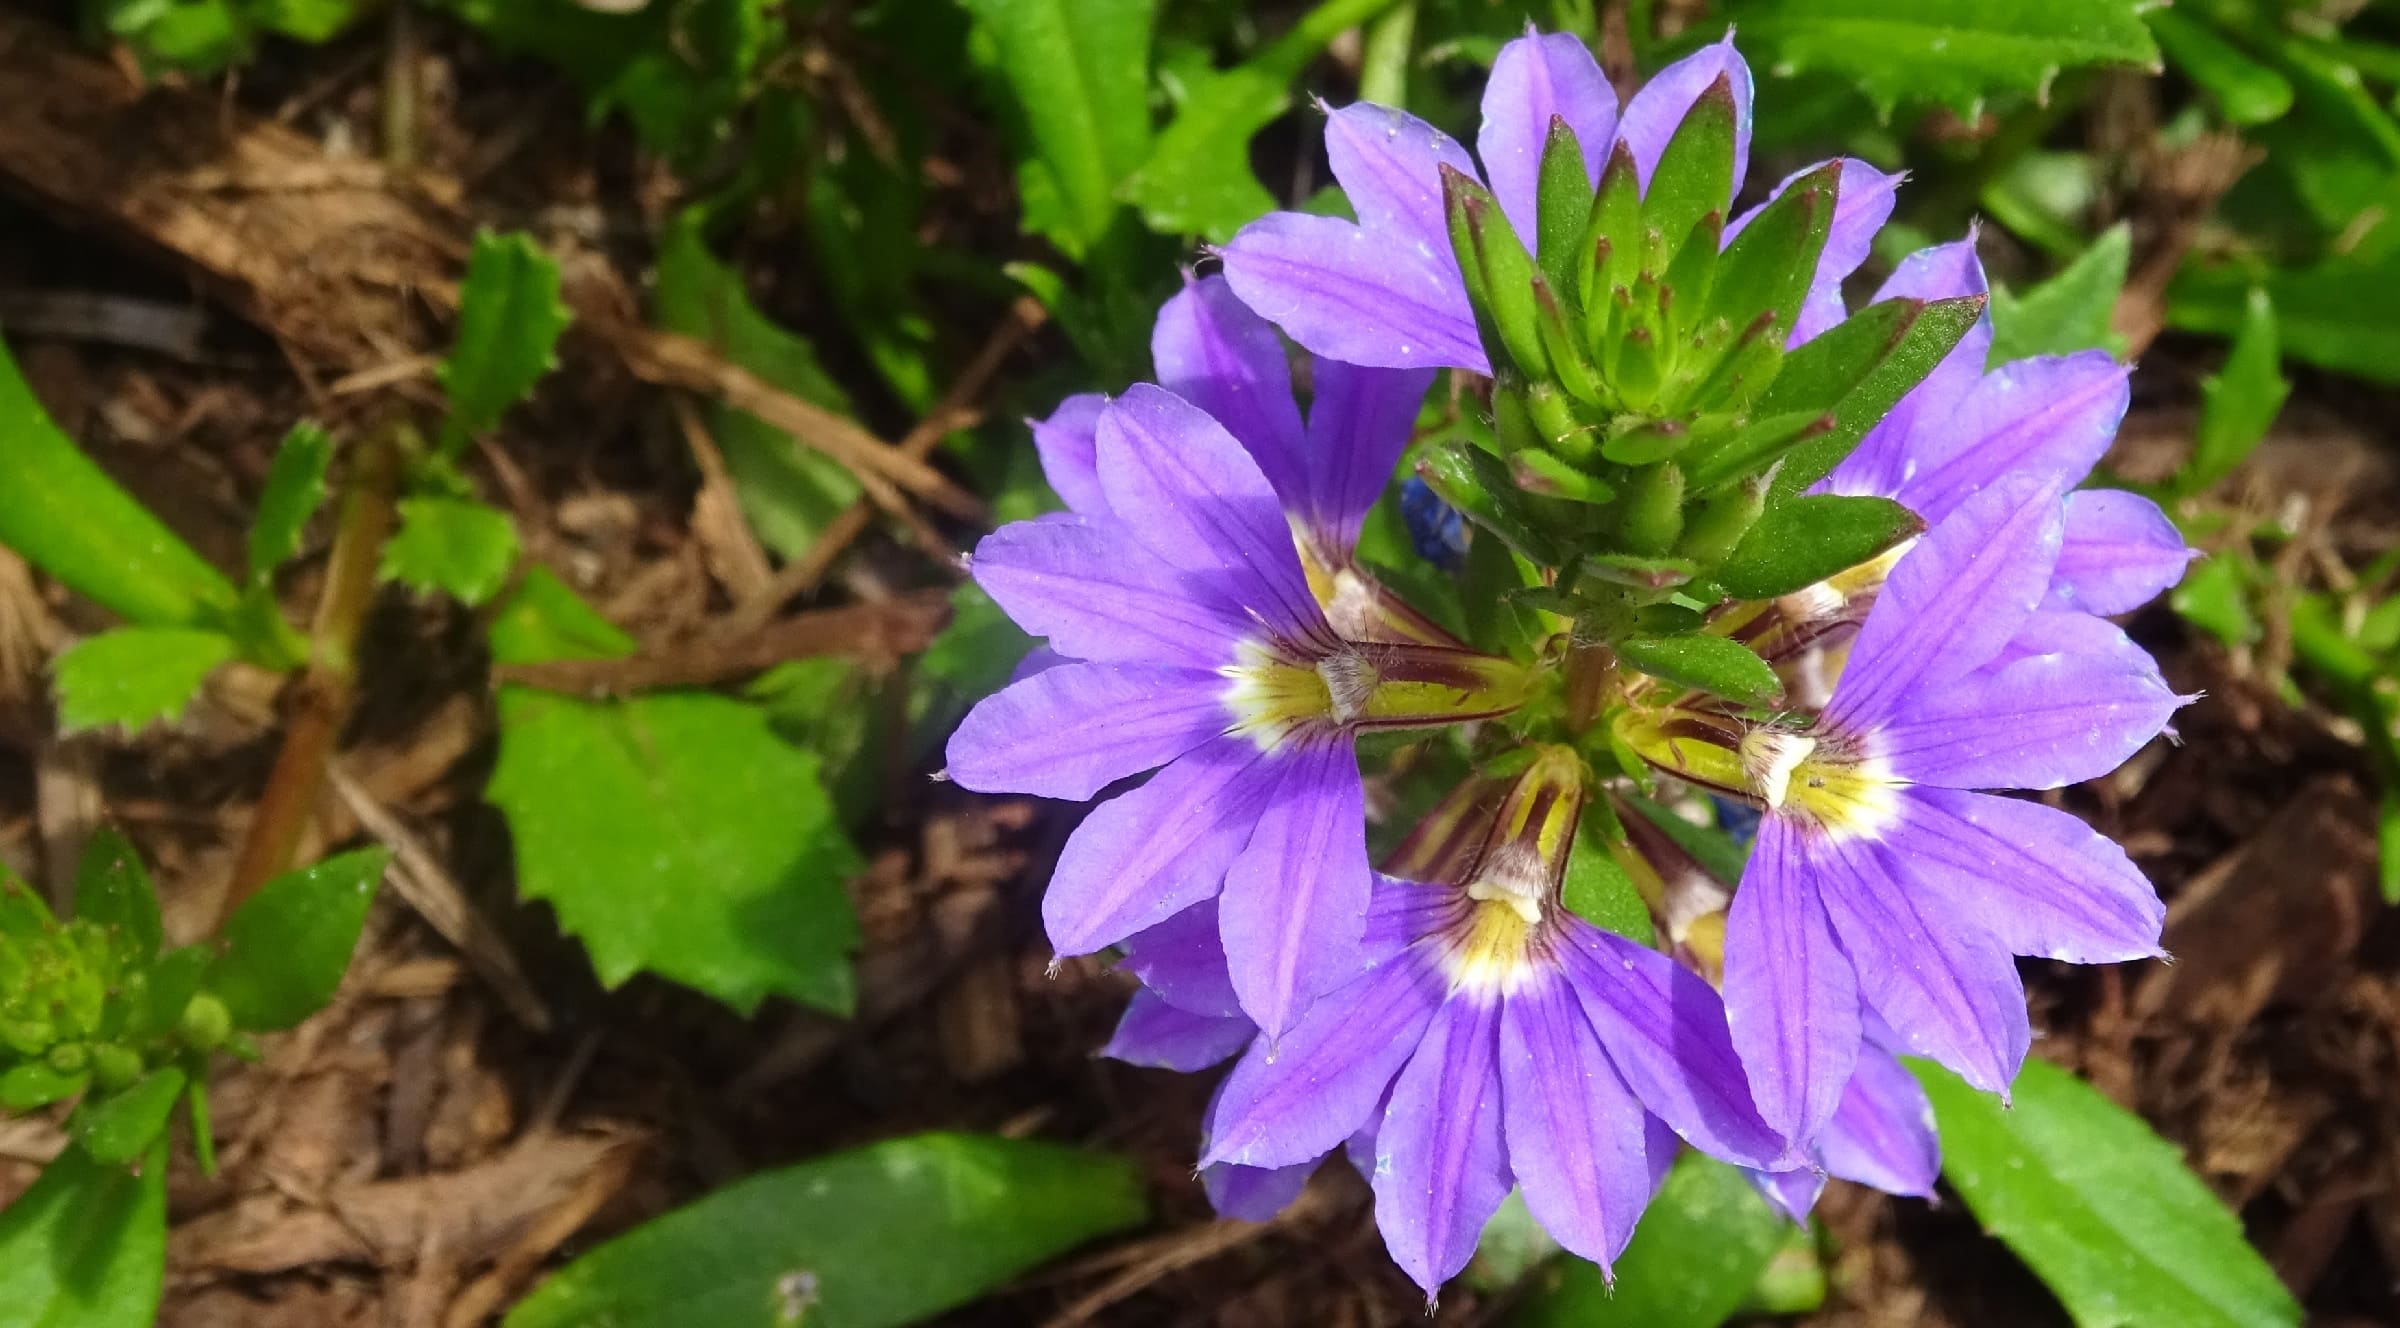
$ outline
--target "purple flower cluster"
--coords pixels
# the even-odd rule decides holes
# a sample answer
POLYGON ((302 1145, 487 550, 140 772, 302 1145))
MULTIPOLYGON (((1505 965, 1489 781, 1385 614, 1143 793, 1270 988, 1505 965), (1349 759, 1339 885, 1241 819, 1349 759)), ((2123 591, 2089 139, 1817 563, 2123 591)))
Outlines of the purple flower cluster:
MULTIPOLYGON (((1980 323, 1814 490, 1893 499, 1923 520, 1922 535, 1836 578, 1745 610, 1738 633, 1787 679, 1792 708, 1769 713, 1691 693, 1619 707, 1608 744, 1522 747, 1444 801, 1377 872, 1369 868, 1360 733, 1479 724, 1554 693, 1560 645, 1529 663, 1471 650, 1378 581, 1356 556, 1362 520, 1392 479, 1436 370, 1493 371, 1445 215, 1444 172, 1484 182, 1518 234, 1534 234, 1544 145, 1571 131, 1595 188, 1612 158, 1648 180, 1696 102, 1723 89, 1735 102, 1735 189, 1748 151, 1750 74, 1728 41, 1669 66, 1621 108, 1585 46, 1571 36, 1529 34, 1501 50, 1484 97, 1476 155, 1400 110, 1358 104, 1329 113, 1327 148, 1358 221, 1279 213, 1248 226, 1160 312, 1152 344, 1156 384, 1067 402, 1033 429, 1047 476, 1070 510, 1001 528, 975 550, 974 579, 1044 647, 953 736, 948 772, 966 788, 1100 802, 1066 843, 1043 906, 1059 955, 1116 949, 1140 984, 1107 1054, 1188 1073, 1233 1060, 1206 1121, 1201 1175, 1221 1211, 1260 1218, 1288 1202, 1323 1157, 1343 1150, 1373 1185, 1378 1223, 1395 1260, 1430 1294, 1466 1264, 1484 1223, 1513 1187, 1563 1247, 1604 1266, 1618 1254, 1682 1142, 1747 1169, 1788 1213, 1805 1215, 1829 1173, 1905 1194, 1928 1194, 1939 1161, 1925 1096, 1899 1056, 1922 1056, 2005 1093, 2030 1039, 2015 955, 2102 963, 2159 954, 2160 901, 2121 850, 2066 813, 2000 792, 2052 789, 2107 772, 2161 732, 2183 701, 2106 614, 2129 611, 2173 583, 2188 556, 2159 509, 2134 495, 2081 489, 2126 405, 2124 369, 2102 354, 2037 358, 1986 370, 1991 333, 1980 323), (1622 751, 1765 811, 1739 887, 1675 899, 1658 884, 1691 864, 1637 870, 1673 943, 1662 953, 1595 926, 1565 907, 1562 883, 1607 752, 1622 751), (1286 339, 1309 352, 1298 384, 1286 339)), ((1848 317, 1840 289, 1889 213, 1899 177, 1843 161, 1827 238, 1790 340, 1805 343, 1848 317)), ((1971 237, 1902 262, 1882 296, 1928 299, 1984 293, 1971 237)))

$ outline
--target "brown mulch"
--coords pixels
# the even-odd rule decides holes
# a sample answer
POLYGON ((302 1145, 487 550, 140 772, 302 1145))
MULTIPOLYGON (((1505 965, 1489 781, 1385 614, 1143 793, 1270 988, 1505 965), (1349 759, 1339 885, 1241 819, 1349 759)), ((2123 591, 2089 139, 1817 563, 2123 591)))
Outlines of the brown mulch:
MULTIPOLYGON (((1261 1227, 1212 1223, 1188 1169, 1206 1082, 1093 1060, 1127 986, 1086 961, 1050 973, 1034 896, 1068 824, 1058 808, 977 798, 900 773, 853 895, 866 936, 855 1021, 777 1007, 748 1022, 663 983, 602 992, 544 912, 513 901, 503 826, 477 798, 493 747, 488 668, 467 615, 386 595, 368 625, 373 662, 313 833, 318 845, 370 834, 400 849, 400 865, 336 1004, 217 1083, 221 1174, 174 1173, 167 1325, 465 1325, 485 1322, 562 1259, 739 1174, 924 1127, 1077 1140, 1137 1157, 1152 1183, 1154 1224, 1080 1252, 952 1318, 960 1324, 1372 1325, 1419 1321, 1422 1297, 1384 1260, 1356 1177, 1331 1167, 1290 1215, 1261 1227)), ((0 11, 0 309, 27 373, 66 428, 202 550, 230 566, 276 438, 300 414, 356 426, 397 400, 426 403, 465 242, 475 223, 533 225, 566 260, 579 320, 564 370, 482 458, 485 490, 515 511, 533 550, 644 642, 640 656, 565 681, 590 690, 732 680, 831 640, 886 664, 922 641, 980 506, 927 457, 944 430, 1000 399, 1062 346, 1017 308, 962 308, 952 363, 983 359, 927 422, 870 401, 864 428, 774 391, 694 345, 643 330, 635 294, 662 184, 629 172, 627 146, 465 47, 439 46, 427 165, 401 176, 327 146, 371 121, 373 64, 328 54, 331 83, 277 86, 271 60, 245 88, 144 89, 40 19, 0 11), (721 478, 678 401, 737 402, 873 476, 873 501, 808 575, 773 570, 722 509, 721 478), (599 220, 543 227, 539 204, 556 198, 599 220)), ((2273 659, 2236 658, 2154 609, 2133 624, 2200 705, 2119 774, 2060 799, 2124 842, 2169 898, 2172 964, 2092 971, 2029 963, 2039 1046, 2176 1139, 2320 1323, 2400 1322, 2400 924, 2375 895, 2371 782, 2337 718, 2287 706, 2262 684, 2273 659)), ((231 670, 172 733, 58 738, 43 696, 50 654, 106 621, 0 552, 0 856, 29 879, 59 882, 98 823, 125 825, 154 865, 178 936, 209 925, 277 743, 274 682, 231 670)), ((1824 1204, 1835 1277, 1820 1325, 2023 1325, 2065 1322, 2038 1284, 1963 1211, 1835 1186, 1824 1204)), ((2304 377, 2294 410, 2227 500, 2261 514, 2299 508, 2308 556, 2359 561, 2394 544, 2400 492, 2389 395, 2304 377)), ((2215 353, 2168 341, 2153 351, 2117 463, 2132 475, 2161 474, 2189 442, 2197 372, 2215 353)), ((952 231, 1015 243, 1006 204, 963 185, 939 204, 952 231)), ((55 1129, 21 1121, 0 1132, 0 1184, 22 1185, 59 1141, 55 1129)), ((1433 1322, 1490 1323, 1505 1306, 1455 1290, 1433 1322)), ((314 601, 320 569, 304 566, 285 587, 296 618, 314 601)))

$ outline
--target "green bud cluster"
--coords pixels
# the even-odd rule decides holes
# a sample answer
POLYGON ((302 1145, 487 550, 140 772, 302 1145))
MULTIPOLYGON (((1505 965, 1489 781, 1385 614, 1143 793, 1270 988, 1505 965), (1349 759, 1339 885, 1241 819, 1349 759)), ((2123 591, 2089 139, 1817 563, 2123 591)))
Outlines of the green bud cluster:
POLYGON ((1630 151, 1619 142, 1592 183, 1582 143, 1554 116, 1538 173, 1536 234, 1520 236, 1491 194, 1468 175, 1443 172, 1449 233, 1492 369, 1489 436, 1454 438, 1420 455, 1419 472, 1436 492, 1549 576, 1525 593, 1542 608, 1574 617, 1584 640, 1690 632, 1698 607, 1727 597, 1794 589, 1823 563, 1816 527, 1830 521, 1845 553, 1864 547, 1856 532, 1870 527, 1885 544, 1906 534, 1907 515, 1882 500, 1794 499, 1829 470, 1960 340, 1981 313, 1981 298, 1876 303, 1795 348, 1789 346, 1824 252, 1839 200, 1840 167, 1833 163, 1791 181, 1726 240, 1737 164, 1737 106, 1723 78, 1697 99, 1645 182, 1630 151), (1781 532, 1773 556, 1753 537, 1765 516, 1790 507, 1806 528, 1781 532))

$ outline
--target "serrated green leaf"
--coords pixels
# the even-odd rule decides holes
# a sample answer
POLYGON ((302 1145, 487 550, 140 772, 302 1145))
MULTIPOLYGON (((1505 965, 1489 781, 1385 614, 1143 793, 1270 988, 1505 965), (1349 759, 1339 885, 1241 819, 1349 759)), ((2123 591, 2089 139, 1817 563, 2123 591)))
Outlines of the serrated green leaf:
POLYGON ((104 826, 93 835, 79 862, 73 895, 74 918, 113 930, 122 952, 145 963, 156 955, 164 939, 161 917, 152 882, 135 848, 116 828, 104 826))
POLYGON ((326 499, 326 476, 335 444, 331 435, 314 421, 302 421, 292 427, 281 441, 267 476, 249 535, 249 570, 253 580, 263 580, 297 554, 306 524, 326 499))
POLYGON ((520 546, 510 516, 478 502, 438 497, 419 497, 398 502, 399 527, 385 546, 378 574, 382 580, 398 582, 420 592, 444 592, 470 607, 482 604, 502 588, 515 565, 520 546))
POLYGON ((197 626, 230 609, 238 595, 230 582, 107 475, 58 428, 34 396, 4 345, 0 349, 0 478, 0 542, 74 591, 138 625, 197 626))
POLYGON ((2008 93, 2043 95, 2064 69, 2100 64, 2157 65, 2158 52, 2141 17, 2144 0, 1748 0, 1730 6, 1728 16, 1755 61, 1782 74, 1817 71, 1848 79, 1887 117, 1900 105, 1941 105, 1972 118, 1987 97, 2008 93))
POLYGON ((2300 1323, 2299 1309, 2264 1261, 2244 1240, 2240 1223, 2187 1168, 2175 1146, 2062 1068, 2037 1060, 2028 1062, 2015 1082, 2009 1107, 1928 1062, 1911 1062, 1933 1102, 1942 1143, 1944 1174, 1984 1226, 2025 1260, 2061 1300, 2081 1328, 2269 1328, 2300 1323))
POLYGON ((1710 574, 1729 595, 1743 599, 1765 599, 1795 591, 1869 560, 1923 528, 1920 518, 1890 499, 1833 495, 1803 495, 1784 499, 1767 510, 1723 563, 1710 574))
MULTIPOLYGON (((852 412, 847 396, 820 363, 812 343, 769 320, 754 306, 739 272, 720 261, 707 246, 701 213, 695 209, 677 215, 662 239, 653 304, 656 317, 665 329, 709 343, 733 362, 783 390, 842 414, 852 412)), ((752 415, 718 405, 708 409, 707 427, 725 461, 745 518, 763 543, 788 560, 804 557, 831 519, 861 495, 859 483, 846 467, 752 415)))
POLYGON ((504 1319, 504 1328, 584 1328, 604 1321, 618 1328, 793 1328, 892 1328, 925 1320, 1095 1236, 1138 1224, 1146 1214, 1140 1174, 1122 1159, 1041 1142, 955 1134, 924 1134, 886 1142, 749 1177, 617 1238, 552 1276, 504 1319))
POLYGON ((68 1118, 68 1134, 92 1158, 107 1165, 127 1164, 161 1140, 172 1112, 188 1081, 185 1071, 170 1065, 153 1071, 122 1091, 97 1100, 88 1097, 68 1118))
POLYGON ((532 664, 563 660, 592 660, 620 658, 635 651, 636 641, 602 617, 546 568, 537 564, 529 569, 508 601, 497 612, 487 636, 494 661, 500 664, 532 664))
POLYGON ((1154 8, 1151 0, 966 0, 995 56, 997 71, 1014 96, 1007 109, 1022 120, 1016 127, 1021 140, 1020 178, 1025 230, 1045 236, 1071 257, 1083 258, 1117 220, 1119 186, 1150 157, 1152 140, 1148 93, 1154 8))
POLYGON ((389 852, 379 847, 351 851, 270 879, 231 915, 221 932, 221 948, 202 980, 206 990, 223 1002, 236 1028, 250 1032, 278 1031, 294 1026, 331 1000, 351 959, 376 888, 389 862, 389 852))
POLYGON ((507 409, 522 400, 555 364, 554 347, 572 318, 561 298, 560 266, 527 235, 478 232, 461 289, 457 340, 437 372, 450 404, 450 419, 441 443, 444 452, 455 456, 471 436, 488 432, 507 409))
POLYGON ((156 721, 178 721, 211 672, 237 654, 233 640, 218 632, 196 628, 136 626, 116 629, 80 641, 52 661, 61 728, 69 732, 115 724, 134 732, 156 721))
POLYGON ((35 1184, 0 1213, 0 1328, 148 1328, 156 1320, 165 1267, 167 1151, 163 1141, 153 1146, 137 1172, 99 1162, 77 1148, 68 1148, 47 1166, 35 1184))
POLYGON ((1698 632, 1679 636, 1625 638, 1613 644, 1622 662, 1644 673, 1684 687, 1697 689, 1749 704, 1768 704, 1782 697, 1783 687, 1773 668, 1746 647, 1727 638, 1698 632))
POLYGON ((1989 364, 1995 367, 2021 358, 2099 348, 2120 352, 2124 341, 2111 330, 2110 318, 2125 284, 2131 253, 2130 226, 2121 222, 2102 235, 2060 272, 2020 296, 1995 286, 1991 299, 1993 335, 1989 364))
POLYGON ((2243 319, 2222 370, 2202 382, 2202 407, 2193 455, 2172 482, 2178 494, 2195 494, 2212 486, 2238 466, 2265 437, 2289 395, 2292 386, 2280 369, 2280 347, 2272 301, 2262 288, 2250 293, 2243 319))
POLYGON ((763 708, 706 693, 656 693, 620 701, 584 701, 526 687, 505 687, 500 694, 500 754, 485 795, 508 816, 522 894, 551 902, 563 928, 581 938, 603 983, 613 988, 643 969, 701 990, 747 1013, 772 993, 845 1014, 854 993, 848 957, 858 933, 841 881, 862 868, 821 782, 819 758, 781 739, 763 708))
POLYGON ((1688 1151, 1678 1161, 1614 1267, 1616 1279, 1613 1290, 1595 1265, 1574 1258, 1561 1259, 1537 1278, 1527 1302, 1506 1321, 1513 1328, 1717 1328, 1742 1305, 1790 1228, 1730 1165, 1688 1151))

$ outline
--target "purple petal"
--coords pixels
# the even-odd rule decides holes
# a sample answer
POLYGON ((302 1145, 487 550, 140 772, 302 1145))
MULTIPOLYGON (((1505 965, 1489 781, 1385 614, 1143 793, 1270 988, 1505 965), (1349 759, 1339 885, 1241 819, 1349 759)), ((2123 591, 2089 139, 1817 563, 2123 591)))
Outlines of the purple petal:
POLYGON ((1852 1071, 1860 1039, 1858 982, 1850 957, 1837 942, 1813 881, 1817 840, 1808 840, 1781 815, 1766 816, 1729 913, 1725 943, 1724 1001, 1731 1041, 1742 1057, 1761 1118, 1787 1139, 1805 1143, 1830 1118, 1852 1071))
POLYGON ((2056 604, 2110 616, 2134 611, 2177 584, 2195 555, 2162 509, 2148 498, 2118 489, 2079 490, 2067 496, 2060 555, 2053 573, 2052 598, 2056 604))
POLYGON ((1309 456, 1284 344, 1275 327, 1243 305, 1220 274, 1191 281, 1161 307, 1152 333, 1152 353, 1159 384, 1216 419, 1248 452, 1288 510, 1299 510, 1309 456))
POLYGON ((982 700, 962 721, 948 743, 949 775, 962 786, 980 792, 1008 792, 1082 802, 1115 781, 1164 765, 1223 732, 1231 718, 1223 701, 1224 679, 1214 672, 1169 666, 1069 663, 1045 670, 982 700))
POLYGON ((1243 301, 1312 353, 1353 364, 1397 368, 1457 367, 1488 375, 1490 368, 1462 282, 1451 258, 1429 258, 1342 219, 1275 212, 1246 226, 1222 250, 1225 277, 1243 301))
POLYGON ((1307 421, 1307 477, 1302 507, 1329 555, 1345 559, 1353 552, 1364 517, 1384 491, 1411 438, 1417 414, 1434 377, 1433 370, 1365 368, 1317 356, 1313 365, 1314 396, 1307 421))
POLYGON ((1224 577, 1224 592, 1275 630, 1302 635, 1321 628, 1324 620, 1309 590, 1282 506, 1258 466, 1224 428, 1198 408, 1159 387, 1138 383, 1113 403, 1097 426, 1099 473, 1110 505, 1130 535, 1170 565, 1224 577))
POLYGON ((1280 780, 1253 743, 1241 738, 1220 738, 1174 761, 1143 785, 1104 802, 1087 817, 1068 840, 1042 904, 1048 934, 1060 956, 1090 953, 1152 926, 1216 894, 1280 780))
POLYGON ((1869 1039, 1862 1047, 1856 1069, 1834 1118, 1820 1139, 1819 1152, 1829 1173, 1894 1195, 1931 1196, 1939 1169, 1940 1151, 1931 1104, 1920 1083, 1893 1055, 1869 1039))
POLYGON ((1536 1220, 1567 1250, 1607 1268, 1629 1238, 1650 1193, 1650 1175, 1644 1152, 1644 1113, 1611 1064, 1599 1038, 1558 976, 1547 973, 1504 997, 1499 1058, 1508 1163, 1536 1220))
POLYGON ((1683 1142, 1673 1129, 1655 1115, 1646 1115, 1644 1119, 1644 1148, 1649 1174, 1649 1196, 1654 1199, 1665 1183, 1683 1147, 1683 1142))
POLYGON ((1112 1037, 1098 1054, 1131 1064, 1189 1073, 1203 1070, 1227 1060, 1245 1048, 1255 1036, 1256 1028, 1243 1018, 1212 1017, 1180 1009, 1147 989, 1135 991, 1112 1037))
POLYGON ((1046 645, 1038 644, 1028 649, 1012 671, 1009 680, 1011 684, 1024 681, 1048 670, 1074 661, 1046 645))
POLYGON ((1296 1201, 1318 1166, 1317 1160, 1286 1167, 1269 1169, 1218 1164, 1202 1168, 1200 1175, 1205 1192, 1219 1217, 1251 1222, 1264 1222, 1275 1218, 1296 1201))
MULTIPOLYGON (((1736 110, 1732 195, 1739 195, 1750 153, 1753 99, 1751 74, 1729 35, 1725 39, 1671 64, 1649 79, 1626 106, 1618 126, 1618 138, 1628 145, 1645 186, 1673 135, 1701 95, 1721 76, 1729 79, 1736 110)), ((1595 160, 1604 160, 1606 153, 1592 154, 1595 160)))
POLYGON ((1413 1057, 1448 989, 1448 977, 1433 956, 1421 949, 1408 952, 1323 998, 1273 1047, 1260 1037, 1229 1074, 1212 1113, 1209 1144, 1201 1161, 1274 1168, 1307 1162, 1338 1146, 1369 1122, 1396 1074, 1413 1057))
POLYGON ((1477 148, 1490 187, 1515 231, 1529 243, 1538 232, 1538 172, 1554 116, 1564 120, 1582 150, 1588 183, 1595 189, 1616 130, 1617 97, 1586 44, 1568 33, 1529 33, 1504 45, 1493 63, 1484 91, 1477 148))
POLYGON ((1843 947, 1855 963, 1860 997, 1887 1023, 1904 1050, 1939 1061, 1978 1088, 2004 1092, 2023 1060, 2030 1038, 2023 987, 2008 951, 1972 920, 1958 917, 1928 892, 1916 888, 1894 861, 1907 853, 1907 845, 1851 840, 1831 843, 1832 851, 1817 855, 1820 897, 1843 947))
POLYGON ((2120 846, 2068 813, 2027 801, 1958 790, 1913 789, 1895 843, 1905 849, 1909 872, 1961 924, 1977 927, 2011 952, 2079 963, 2115 962, 2158 956, 2165 908, 2150 884, 2120 846))
POLYGON ((1478 179, 1475 164, 1461 145, 1426 122, 1403 111, 1371 103, 1358 103, 1331 112, 1324 137, 1330 165, 1360 223, 1387 250, 1407 253, 1455 276, 1455 258, 1449 240, 1440 168, 1444 165, 1478 179))
POLYGON ((1949 788, 2056 788, 2107 774, 2162 731, 2184 700, 2165 683, 2150 656, 2111 623, 2076 612, 2052 610, 2032 616, 1997 665, 1905 696, 1879 729, 1875 750, 1907 781, 1949 788))
POLYGON ((1208 591, 1196 577, 1165 565, 1123 535, 1115 525, 1073 516, 1055 516, 1005 525, 977 544, 971 566, 974 577, 1018 626, 1033 635, 1047 637, 1052 648, 1069 658, 1140 664, 1182 664, 1214 669, 1233 661, 1236 642, 1257 629, 1237 606, 1208 591))
POLYGON ((1374 877, 1374 892, 1369 904, 1361 950, 1361 965, 1377 967, 1425 937, 1452 924, 1471 903, 1455 887, 1421 884, 1377 873, 1374 877))
POLYGON ((2061 512, 2057 488, 2027 480, 2008 480, 1979 495, 1919 539, 1897 562, 1856 638, 1823 719, 1831 727, 1852 733, 1873 730, 1917 689, 1959 678, 1988 662, 2004 648, 2045 597, 2060 538, 2061 512))
POLYGON ((1347 737, 1302 743, 1278 759, 1284 780, 1258 820, 1249 843, 1228 873, 1220 903, 1220 928, 1235 990, 1245 1011, 1271 1040, 1284 1034, 1322 991, 1343 984, 1362 967, 1361 943, 1373 882, 1365 846, 1363 792, 1353 745, 1347 737))
POLYGON ((1503 1131, 1502 1094, 1496 1060, 1500 1001, 1466 998, 1445 1003, 1425 1032, 1422 1044, 1393 1085, 1392 1098, 1376 1137, 1375 1215, 1390 1255, 1431 1296, 1471 1259, 1482 1229, 1510 1191, 1511 1180, 1503 1131))
POLYGON ((1108 400, 1105 395, 1094 393, 1069 396, 1045 419, 1028 422, 1046 480, 1071 512, 1089 516, 1107 516, 1108 506, 1100 488, 1095 466, 1095 429, 1108 400))
POLYGON ((1826 1175, 1812 1168, 1804 1167, 1776 1172, 1769 1172, 1751 1169, 1744 1173, 1754 1188, 1773 1206, 1796 1224, 1806 1226, 1809 1214, 1826 1185, 1826 1175))
POLYGON ((2020 360, 1988 372, 1938 420, 1929 419, 1918 435, 1903 482, 1893 497, 1931 522, 1943 520, 1974 494, 2005 478, 2022 476, 2055 482, 2062 491, 2080 483, 2110 446, 2129 401, 2128 369, 2101 350, 2020 360))
MULTIPOLYGON (((1930 433, 1948 428, 1957 403, 1983 379, 1992 335, 1988 310, 1934 370, 1867 433, 1858 446, 1813 491, 1859 496, 1896 496, 1919 465, 1918 453, 1929 445, 1918 437, 1920 425, 1930 433)), ((1905 258, 1874 297, 1878 301, 1899 298, 1927 300, 1988 293, 1988 284, 1976 252, 1976 238, 1972 233, 1965 240, 1922 250, 1905 258)))
POLYGON ((1785 1156, 1787 1144, 1760 1117, 1752 1103, 1749 1081, 1728 1032, 1723 1002, 1707 982, 1661 954, 1579 921, 1570 921, 1556 949, 1575 995, 1612 1063, 1643 1106, 1703 1151, 1729 1161, 1765 1166, 1785 1156))
POLYGON ((1240 1016, 1241 1010, 1231 982, 1219 932, 1218 904, 1213 898, 1180 911, 1172 917, 1127 939, 1121 947, 1128 953, 1123 966, 1165 1001, 1194 1013, 1222 1017, 1240 1016))

